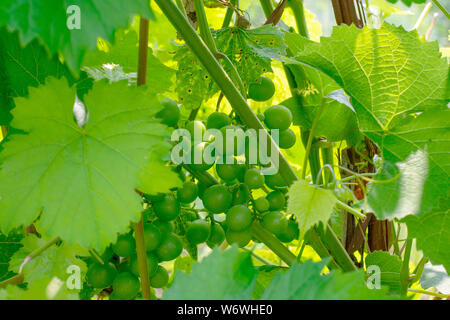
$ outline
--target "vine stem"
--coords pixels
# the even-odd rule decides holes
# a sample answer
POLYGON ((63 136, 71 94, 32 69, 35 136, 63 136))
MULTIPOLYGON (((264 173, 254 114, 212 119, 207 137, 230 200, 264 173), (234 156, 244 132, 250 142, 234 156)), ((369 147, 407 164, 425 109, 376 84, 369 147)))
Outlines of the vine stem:
POLYGON ((303 0, 288 0, 288 4, 293 12, 297 27, 297 30, 299 34, 307 38, 308 38, 308 32, 307 28, 305 15, 304 13, 303 0))
POLYGON ((355 216, 362 219, 366 218, 366 216, 364 214, 352 207, 339 200, 337 200, 337 205, 344 209, 345 210, 349 212, 355 216))
POLYGON ((400 274, 401 282, 401 294, 402 296, 406 296, 408 290, 409 282, 409 264, 412 246, 412 239, 408 238, 405 244, 406 245, 405 250, 402 266, 400 274))
POLYGON ((410 292, 423 294, 433 296, 444 299, 446 299, 450 298, 450 295, 448 295, 432 292, 424 290, 418 289, 409 289, 406 291, 410 292))
POLYGON ((422 24, 425 19, 425 18, 428 14, 432 6, 432 3, 428 3, 423 10, 418 19, 416 23, 413 28, 413 30, 418 30, 419 28, 422 24))
MULTIPOLYGON (((139 271, 142 294, 144 300, 151 300, 151 293, 148 273, 147 258, 145 246, 143 223, 143 219, 141 215, 141 220, 137 223, 134 224, 136 247, 139 271)), ((139 45, 138 77, 138 87, 146 84, 146 76, 148 52, 149 20, 141 17, 140 22, 139 45)))
POLYGON ((302 170, 301 177, 302 180, 304 180, 306 176, 306 170, 310 152, 311 150, 312 143, 314 136, 315 130, 317 126, 319 119, 323 111, 325 104, 325 98, 323 98, 321 102, 321 104, 313 121, 313 123, 310 131, 309 134, 307 143, 305 153, 302 170))

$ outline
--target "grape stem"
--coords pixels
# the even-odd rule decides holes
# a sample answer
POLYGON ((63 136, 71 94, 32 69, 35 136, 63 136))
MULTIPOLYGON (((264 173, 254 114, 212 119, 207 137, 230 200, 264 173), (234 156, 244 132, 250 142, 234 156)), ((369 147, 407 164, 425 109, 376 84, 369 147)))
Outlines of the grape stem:
MULTIPOLYGON (((144 300, 151 300, 151 293, 148 273, 147 258, 145 246, 143 223, 143 219, 141 215, 141 219, 139 222, 134 224, 136 247, 139 271, 140 280, 142 295, 144 300)), ((148 52, 149 20, 141 17, 140 22, 139 45, 138 77, 138 87, 146 84, 146 76, 148 52)))

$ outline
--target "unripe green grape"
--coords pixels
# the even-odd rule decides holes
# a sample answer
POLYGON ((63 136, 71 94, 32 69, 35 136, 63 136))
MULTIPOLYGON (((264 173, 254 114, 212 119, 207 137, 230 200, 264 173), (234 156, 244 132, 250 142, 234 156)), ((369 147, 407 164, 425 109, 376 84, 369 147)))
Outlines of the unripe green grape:
POLYGON ((134 253, 136 249, 136 245, 135 240, 131 234, 124 234, 119 236, 116 242, 112 247, 113 252, 119 256, 122 257, 128 257, 134 253))
POLYGON ((258 102, 266 101, 273 97, 275 93, 275 86, 272 80, 264 76, 261 76, 258 80, 258 82, 251 83, 249 86, 248 94, 249 98, 255 101, 260 101, 258 102))
POLYGON ((280 131, 279 134, 279 147, 283 149, 288 149, 294 146, 296 141, 296 136, 294 132, 290 129, 285 129, 287 130, 280 131))
POLYGON ((159 219, 169 221, 173 220, 179 215, 180 211, 180 204, 178 200, 171 194, 167 194, 163 200, 158 202, 154 203, 153 207, 156 215, 159 219))
POLYGON ((288 220, 287 226, 285 230, 281 233, 277 235, 277 238, 281 241, 285 243, 288 243, 299 238, 299 229, 298 224, 296 221, 292 220, 288 220))
POLYGON ((253 220, 251 212, 246 206, 242 205, 236 205, 229 209, 226 214, 226 222, 229 229, 233 231, 242 231, 249 228, 253 220))
POLYGON ((156 114, 156 118, 162 119, 161 123, 165 124, 170 127, 176 125, 180 118, 180 108, 176 102, 168 98, 167 98, 161 102, 163 109, 156 114))
POLYGON ((117 270, 110 264, 101 264, 96 262, 90 266, 86 274, 88 283, 95 288, 105 288, 111 286, 112 283, 117 274, 117 270))
POLYGON ((217 163, 216 166, 216 171, 218 176, 225 181, 230 182, 236 179, 238 175, 239 171, 238 172, 239 168, 235 165, 237 164, 226 164, 228 163, 221 164, 217 163))
POLYGON ((188 182, 184 182, 182 187, 177 190, 177 196, 178 200, 182 203, 190 203, 194 201, 197 198, 198 194, 198 185, 191 181, 186 181, 188 182))
POLYGON ((260 188, 264 185, 265 181, 264 177, 258 169, 252 168, 253 169, 248 169, 245 174, 244 180, 246 185, 251 189, 256 189, 260 188))
POLYGON ((188 130, 191 136, 191 140, 200 142, 203 141, 203 137, 206 131, 206 127, 205 126, 202 122, 198 120, 196 120, 188 122, 185 128, 188 130), (197 132, 198 136, 195 135, 197 132))
POLYGON ((232 203, 232 194, 226 186, 218 184, 220 185, 214 185, 205 190, 203 197, 203 203, 205 208, 211 212, 215 214, 221 213, 226 211, 230 207, 232 203))
POLYGON ((182 243, 179 237, 173 233, 170 233, 165 237, 160 245, 156 250, 156 254, 160 261, 168 261, 172 260, 176 258, 181 254, 183 247, 182 243))
POLYGON ((219 129, 219 130, 223 127, 230 125, 232 121, 231 120, 229 116, 224 113, 220 112, 212 112, 214 113, 210 114, 207 120, 207 129, 219 129))
POLYGON ((189 241, 190 243, 195 244, 193 245, 199 244, 204 242, 209 238, 211 230, 209 223, 201 219, 194 221, 189 224, 186 231, 186 237, 189 241))
POLYGON ((211 226, 211 232, 209 237, 206 243, 211 248, 212 248, 219 245, 224 241, 225 237, 225 233, 223 227, 218 223, 213 223, 211 226))
POLYGON ((282 213, 277 211, 273 211, 268 213, 263 217, 262 223, 261 223, 264 228, 271 232, 276 236, 282 234, 285 229, 286 227, 287 229, 287 221, 282 213))
MULTIPOLYGON (((158 264, 158 258, 153 253, 147 252, 146 257, 147 255, 147 269, 149 276, 153 275, 156 272, 158 264)), ((136 276, 139 276, 139 267, 138 258, 136 254, 130 257, 129 266, 129 271, 136 276)))
POLYGON ((205 149, 207 145, 208 144, 204 142, 192 145, 192 147, 189 155, 188 156, 190 160, 191 164, 190 165, 194 170, 199 171, 206 171, 211 168, 214 164, 214 161, 208 162, 205 161, 205 149))
POLYGON ((237 244, 240 248, 244 247, 251 241, 252 237, 252 233, 251 228, 250 228, 240 231, 233 231, 229 229, 225 232, 227 242, 231 245, 233 244, 237 244))
POLYGON ((289 128, 292 122, 293 117, 291 111, 287 107, 280 105, 274 105, 266 110, 264 114, 265 116, 265 122, 266 126, 270 129, 274 129, 285 130, 289 128))
POLYGON ((160 230, 155 226, 152 224, 145 223, 147 224, 144 224, 144 237, 146 250, 149 251, 155 250, 159 245, 162 239, 162 235, 160 230))
POLYGON ((269 202, 270 206, 270 210, 273 211, 281 210, 285 205, 286 201, 284 194, 281 191, 277 190, 270 193, 266 196, 266 198, 269 202))
POLYGON ((256 210, 261 213, 269 210, 270 208, 270 204, 266 197, 262 196, 254 201, 254 205, 256 210))
POLYGON ((279 172, 273 175, 266 175, 264 176, 266 185, 270 188, 273 189, 287 187, 287 185, 285 181, 279 172))
POLYGON ((112 297, 115 299, 124 300, 129 300, 135 298, 139 292, 140 288, 140 283, 138 278, 129 272, 122 272, 116 276, 113 282, 113 293, 112 297))
POLYGON ((169 276, 167 270, 163 267, 158 265, 157 268, 156 272, 150 277, 150 283, 151 287, 156 288, 162 288, 167 285, 169 278, 169 276))

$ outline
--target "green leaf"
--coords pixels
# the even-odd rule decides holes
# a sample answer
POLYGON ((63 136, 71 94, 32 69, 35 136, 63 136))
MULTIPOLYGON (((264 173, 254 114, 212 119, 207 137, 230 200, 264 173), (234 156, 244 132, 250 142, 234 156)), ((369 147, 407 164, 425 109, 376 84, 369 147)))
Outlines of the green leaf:
POLYGON ((15 230, 6 235, 0 233, 0 282, 4 280, 13 276, 13 273, 9 271, 9 262, 14 253, 22 247, 21 240, 23 237, 23 233, 19 230, 15 230))
POLYGON ((294 214, 297 218, 297 219, 301 233, 305 233, 313 226, 321 222, 327 223, 333 211, 333 208, 337 200, 335 196, 331 190, 322 189, 316 186, 308 184, 309 183, 303 180, 297 180, 290 188, 288 194, 287 214, 294 214))
POLYGON ((69 81, 70 85, 76 84, 79 98, 83 98, 84 94, 92 87, 92 80, 83 72, 79 78, 75 78, 70 72, 67 66, 61 63, 56 55, 51 58, 45 48, 36 40, 29 43, 26 47, 22 47, 20 42, 18 33, 9 33, 4 28, 0 28, 0 125, 8 125, 12 117, 10 111, 14 106, 13 98, 18 97, 24 97, 28 96, 28 87, 37 87, 44 84, 47 77, 52 76, 58 78, 64 77, 69 81))
POLYGON ((56 277, 52 278, 43 278, 39 279, 27 287, 27 289, 22 289, 17 286, 9 286, 5 289, 0 289, 0 300, 77 300, 79 297, 78 292, 67 289, 65 283, 56 277))
POLYGON ((441 208, 420 216, 408 216, 401 221, 406 222, 408 229, 408 236, 412 238, 416 238, 416 245, 418 249, 422 250, 425 256, 435 265, 443 264, 446 270, 450 270, 450 253, 448 249, 448 245, 450 242, 450 208, 448 199, 446 204, 442 203, 441 208))
POLYGON ((141 88, 130 87, 121 82, 109 85, 104 82, 97 82, 84 100, 89 112, 88 122, 80 128, 75 121, 73 112, 75 89, 68 87, 65 80, 50 79, 45 86, 30 89, 29 99, 17 98, 11 126, 28 134, 12 133, 2 142, 0 180, 0 225, 4 233, 19 225, 29 225, 40 215, 38 226, 48 237, 58 236, 72 244, 79 243, 85 247, 92 247, 101 252, 105 247, 116 239, 118 232, 124 232, 131 221, 138 221, 142 210, 141 199, 134 189, 150 194, 167 191, 178 184, 178 177, 161 160, 171 146, 163 140, 168 136, 166 127, 151 118, 162 108, 155 97, 141 88))
POLYGON ((201 64, 199 60, 193 54, 187 46, 182 46, 177 51, 173 59, 178 62, 178 67, 176 75, 176 91, 178 95, 179 101, 182 105, 188 109, 196 109, 200 107, 202 103, 214 95, 218 90, 217 85, 215 85, 206 69, 201 64))
MULTIPOLYGON (((87 271, 87 266, 85 262, 78 257, 83 256, 88 256, 89 254, 87 250, 78 245, 71 246, 66 243, 59 245, 53 245, 24 265, 22 272, 23 273, 25 282, 32 283, 40 279, 45 278, 51 279, 56 277, 65 282, 70 274, 67 272, 67 268, 73 265, 79 267, 82 274, 87 271)), ((48 239, 43 239, 31 234, 23 239, 20 243, 24 246, 16 252, 11 259, 10 266, 11 270, 18 273, 20 268, 26 257, 34 251, 46 245, 48 239)))
POLYGON ((252 264, 250 252, 240 252, 236 246, 235 246, 223 252, 216 248, 211 255, 205 258, 199 263, 195 263, 189 275, 179 272, 175 276, 172 286, 164 292, 164 299, 169 300, 233 300, 237 299, 243 300, 251 298, 254 285, 254 280, 256 276, 256 271, 252 264))
POLYGON ((292 41, 288 42, 288 46, 294 53, 297 61, 318 69, 334 79, 346 92, 350 96, 358 118, 359 126, 362 131, 386 131, 395 127, 398 121, 406 115, 434 108, 444 109, 448 100, 448 65, 446 60, 441 58, 437 42, 425 42, 419 39, 416 32, 407 32, 401 27, 396 27, 385 23, 378 29, 365 28, 360 30, 354 26, 344 26, 335 27, 331 37, 322 37, 320 43, 309 41, 302 46, 302 41, 294 45, 292 41))
MULTIPOLYGON (((411 6, 412 3, 416 3, 421 4, 419 3, 424 3, 427 1, 425 0, 401 0, 405 5, 410 6, 411 6)), ((399 0, 386 0, 391 3, 395 3, 399 2, 399 0)))
MULTIPOLYGON (((128 74, 136 82, 137 78, 138 60, 138 53, 139 41, 137 33, 131 29, 129 30, 120 30, 116 32, 114 45, 105 41, 101 41, 100 49, 96 51, 92 51, 87 53, 83 62, 84 67, 93 67, 100 68, 105 64, 117 64, 121 66, 124 73, 128 74)), ((175 75, 175 71, 161 63, 153 54, 150 47, 147 58, 147 85, 150 90, 155 93, 162 93, 168 90, 172 84, 172 79, 175 75)))
POLYGON ((273 279, 278 273, 284 272, 288 269, 284 267, 272 266, 263 266, 258 268, 257 267, 258 271, 256 279, 255 286, 252 296, 252 300, 259 300, 262 296, 269 285, 273 279))
POLYGON ((444 150, 450 150, 450 109, 445 110, 435 110, 426 112, 417 117, 410 117, 402 121, 397 127, 386 133, 371 133, 367 135, 379 145, 383 153, 383 171, 374 179, 379 180, 393 179, 393 181, 385 183, 374 183, 369 186, 368 203, 379 219, 385 219, 402 218, 409 214, 422 215, 437 206, 440 198, 450 198, 450 153, 444 150))
POLYGON ((428 262, 424 267, 420 281, 422 288, 427 289, 433 287, 437 289, 440 292, 444 294, 450 294, 450 277, 445 269, 442 265, 434 265, 428 262))
POLYGON ((266 25, 261 27, 249 30, 239 27, 232 27, 224 28, 213 33, 217 48, 221 52, 227 55, 232 62, 236 67, 241 77, 246 89, 250 83, 258 81, 261 75, 268 72, 272 72, 271 63, 272 59, 281 59, 280 57, 286 54, 286 45, 284 41, 284 33, 279 29, 270 25, 266 25))
POLYGON ((52 54, 61 53, 73 71, 79 69, 85 51, 89 49, 95 49, 98 37, 112 42, 114 38, 114 33, 117 28, 127 26, 133 15, 138 14, 148 18, 153 17, 148 0, 117 0, 113 1, 105 0, 37 0, 3 0, 0 4, 0 25, 6 25, 10 30, 19 31, 22 42, 26 44, 37 38, 47 47, 52 54), (79 6, 81 23, 80 29, 70 30, 67 25, 73 16, 73 12, 67 12, 69 7, 74 5, 79 6))
POLYGON ((338 271, 329 273, 325 275, 320 275, 327 262, 326 260, 316 263, 309 260, 301 264, 294 264, 288 271, 283 274, 277 274, 262 297, 263 300, 343 300, 370 299, 386 299, 386 289, 372 290, 367 287, 363 271, 344 273, 338 271))
POLYGON ((389 252, 381 251, 375 251, 370 253, 366 256, 365 261, 366 267, 373 266, 378 266, 380 269, 381 284, 389 287, 391 292, 395 293, 400 295, 401 283, 400 277, 400 273, 402 265, 402 262, 398 256, 391 255, 389 252))

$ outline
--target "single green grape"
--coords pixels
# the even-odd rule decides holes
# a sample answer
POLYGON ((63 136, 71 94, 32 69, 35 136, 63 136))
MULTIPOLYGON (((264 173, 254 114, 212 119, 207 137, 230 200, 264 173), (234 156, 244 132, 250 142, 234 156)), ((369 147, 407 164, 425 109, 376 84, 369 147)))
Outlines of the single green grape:
POLYGON ((112 298, 120 300, 129 300, 135 298, 139 292, 140 288, 140 282, 138 278, 129 272, 123 272, 118 274, 115 278, 113 282, 113 293, 112 298))
POLYGON ((153 207, 156 215, 159 219, 168 221, 173 220, 179 215, 180 211, 180 204, 178 200, 171 194, 167 194, 162 201, 161 201, 154 203, 153 207))
POLYGON ((266 126, 270 129, 274 129, 285 130, 289 128, 291 124, 293 119, 291 111, 287 107, 280 105, 274 105, 266 110, 264 113, 265 117, 265 122, 266 126))
POLYGON ((176 234, 172 233, 170 233, 165 237, 160 245, 156 250, 156 254, 160 261, 168 261, 172 260, 176 258, 181 254, 183 247, 182 243, 180 239, 176 234))
POLYGON ((130 234, 124 234, 119 236, 116 242, 112 247, 113 252, 119 256, 122 257, 128 257, 134 253, 136 249, 136 245, 134 237, 130 234))
POLYGON ((88 270, 86 275, 88 283, 95 288, 105 288, 111 286, 112 283, 117 274, 117 271, 112 264, 101 264, 96 262, 91 265, 88 270))
POLYGON ((296 136, 294 132, 290 129, 289 128, 285 130, 279 132, 279 147, 283 149, 288 149, 294 146, 296 141, 296 136))
POLYGON ((199 244, 204 242, 209 238, 211 230, 209 223, 201 219, 199 219, 190 223, 186 231, 186 237, 189 241, 190 243, 195 244, 193 245, 199 244))
POLYGON ((167 270, 163 267, 158 265, 157 268, 156 272, 150 277, 150 283, 151 287, 156 288, 162 288, 167 285, 167 284, 169 280, 169 276, 167 270))
POLYGON ((194 201, 197 198, 198 194, 198 188, 197 184, 191 181, 186 181, 188 182, 184 182, 182 187, 177 190, 177 196, 178 200, 182 203, 190 203, 194 201))
POLYGON ((248 169, 245 174, 244 180, 246 185, 251 189, 256 189, 260 188, 264 185, 265 181, 264 177, 258 169, 254 168, 250 169, 248 169))
POLYGON ((236 205, 229 209, 226 214, 226 222, 229 229, 233 231, 242 231, 249 228, 253 220, 251 212, 246 206, 242 205, 236 205))
POLYGON ((261 196, 254 201, 254 205, 256 210, 261 213, 269 210, 270 208, 270 202, 263 196, 261 196))
POLYGON ((272 80, 264 76, 259 77, 259 81, 251 83, 249 86, 248 94, 249 98, 255 101, 260 101, 258 102, 266 101, 273 97, 275 93, 275 86, 272 80))
POLYGON ((219 185, 214 185, 205 190, 203 197, 203 203, 205 208, 211 212, 215 214, 221 213, 226 211, 230 207, 232 203, 232 194, 226 186, 218 184, 219 185))
POLYGON ((229 116, 224 113, 220 112, 214 112, 209 115, 209 116, 207 120, 207 126, 206 124, 207 129, 220 129, 225 126, 230 125, 232 121, 231 120, 229 116))
POLYGON ((285 195, 280 191, 278 189, 267 194, 266 198, 269 202, 270 206, 269 210, 271 211, 275 211, 283 209, 285 205, 286 201, 285 195))
POLYGON ((156 249, 159 245, 163 237, 161 232, 159 228, 152 224, 146 223, 144 225, 144 234, 145 246, 147 251, 152 251, 156 249))
POLYGON ((271 232, 276 236, 282 234, 285 229, 286 227, 287 229, 287 221, 282 213, 277 211, 272 211, 266 214, 265 214, 261 223, 264 228, 271 232))
POLYGON ((285 230, 276 236, 281 241, 285 243, 288 243, 299 238, 299 229, 298 224, 296 221, 292 220, 288 220, 287 226, 285 230))

